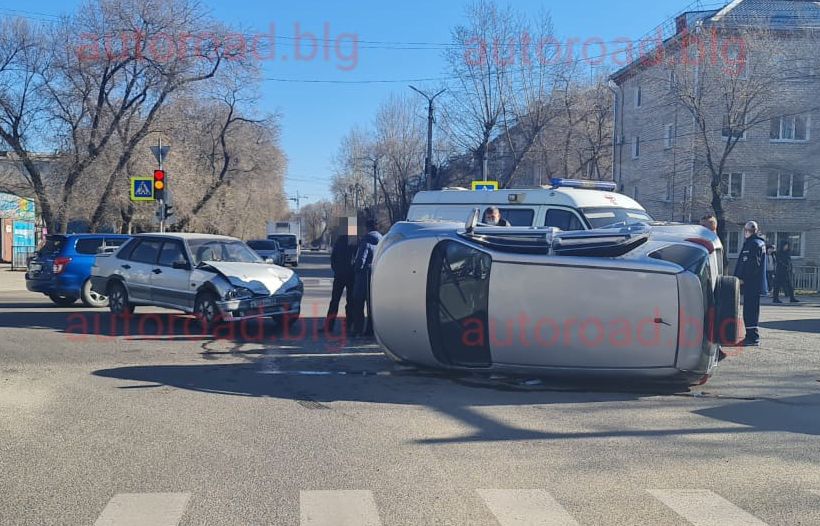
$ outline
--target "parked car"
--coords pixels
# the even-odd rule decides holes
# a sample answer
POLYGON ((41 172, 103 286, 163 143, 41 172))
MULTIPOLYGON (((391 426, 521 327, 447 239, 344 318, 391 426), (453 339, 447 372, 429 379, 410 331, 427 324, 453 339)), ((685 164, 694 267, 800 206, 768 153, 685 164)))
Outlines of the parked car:
POLYGON ((654 377, 672 382, 705 383, 719 361, 721 345, 739 341, 739 281, 723 275, 718 257, 720 242, 715 234, 699 226, 666 224, 626 223, 603 229, 562 232, 553 228, 515 228, 478 226, 479 208, 467 224, 425 222, 396 224, 380 244, 373 262, 372 295, 375 334, 389 356, 396 360, 440 368, 567 376, 593 375, 654 377))
POLYGON ((274 264, 281 266, 285 266, 285 254, 277 240, 251 240, 246 242, 251 249, 253 249, 262 259, 269 260, 274 264))
POLYGON ((176 234, 145 234, 136 236, 112 255, 99 257, 91 272, 94 290, 109 297, 109 308, 114 315, 133 311, 137 305, 161 306, 195 314, 205 326, 221 321, 237 321, 268 316, 282 323, 290 323, 299 318, 303 293, 303 285, 298 275, 292 270, 266 263, 242 241, 229 237, 198 234, 176 234))
POLYGON ((47 296, 56 304, 60 306, 73 305, 79 298, 88 307, 104 307, 108 305, 108 300, 105 295, 92 290, 90 280, 91 268, 98 254, 107 250, 111 250, 124 244, 131 237, 126 235, 104 234, 78 234, 74 235, 48 235, 45 244, 29 261, 26 276, 26 286, 29 291, 41 293, 47 296))

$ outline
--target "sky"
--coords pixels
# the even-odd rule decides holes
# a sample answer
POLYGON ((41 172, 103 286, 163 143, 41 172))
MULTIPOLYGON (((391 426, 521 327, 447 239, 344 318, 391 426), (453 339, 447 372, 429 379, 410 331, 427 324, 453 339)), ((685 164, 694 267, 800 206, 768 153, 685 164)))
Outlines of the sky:
MULTIPOLYGON (((407 79, 439 79, 448 76, 440 45, 450 42, 452 28, 464 22, 465 0, 302 0, 298 1, 232 0, 202 0, 215 18, 241 29, 243 33, 257 35, 263 43, 271 33, 276 36, 273 58, 263 60, 265 80, 261 88, 260 113, 278 112, 282 117, 282 146, 289 160, 285 187, 289 197, 308 196, 301 201, 302 206, 329 197, 333 157, 341 140, 352 126, 370 124, 380 103, 392 93, 411 93, 407 79), (327 54, 321 47, 325 34, 329 43, 327 54), (317 36, 316 53, 308 33, 317 36), (297 51, 295 37, 300 35, 302 43, 297 51)), ((518 0, 512 3, 517 9, 535 15, 545 10, 551 14, 557 40, 566 47, 571 38, 581 42, 599 38, 614 53, 615 42, 622 38, 634 41, 643 37, 661 22, 682 10, 697 8, 692 0, 566 1, 518 0)), ((74 0, 40 0, 23 4, 9 0, 0 0, 0 15, 17 14, 33 18, 45 19, 71 11, 81 2, 74 0)), ((432 89, 442 85, 443 80, 418 81, 418 87, 432 89)), ((724 2, 704 0, 700 6, 719 7, 724 2)), ((591 44, 589 55, 593 57, 603 54, 598 49, 591 44)), ((426 112, 420 112, 419 119, 426 119, 426 112)))

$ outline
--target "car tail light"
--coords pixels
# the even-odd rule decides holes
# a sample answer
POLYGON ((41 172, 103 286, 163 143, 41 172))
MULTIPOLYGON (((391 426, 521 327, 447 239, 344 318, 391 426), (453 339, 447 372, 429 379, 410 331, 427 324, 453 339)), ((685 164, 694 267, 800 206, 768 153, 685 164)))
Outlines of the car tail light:
POLYGON ((53 267, 53 274, 57 275, 62 273, 70 262, 71 262, 71 258, 63 257, 59 257, 54 260, 53 267))
POLYGON ((706 239, 702 238, 690 238, 685 241, 700 245, 708 250, 707 251, 711 254, 715 252, 715 248, 714 244, 710 241, 706 239))

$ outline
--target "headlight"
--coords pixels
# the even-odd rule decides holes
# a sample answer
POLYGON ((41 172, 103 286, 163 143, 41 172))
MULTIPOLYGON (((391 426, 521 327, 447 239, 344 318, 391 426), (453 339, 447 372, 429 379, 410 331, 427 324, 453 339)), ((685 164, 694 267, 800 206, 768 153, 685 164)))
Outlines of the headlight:
POLYGON ((228 291, 225 295, 225 300, 240 300, 252 298, 255 294, 250 290, 243 287, 239 287, 228 291))
POLYGON ((281 290, 284 292, 289 292, 294 289, 303 290, 303 285, 298 275, 295 273, 282 285, 281 290))

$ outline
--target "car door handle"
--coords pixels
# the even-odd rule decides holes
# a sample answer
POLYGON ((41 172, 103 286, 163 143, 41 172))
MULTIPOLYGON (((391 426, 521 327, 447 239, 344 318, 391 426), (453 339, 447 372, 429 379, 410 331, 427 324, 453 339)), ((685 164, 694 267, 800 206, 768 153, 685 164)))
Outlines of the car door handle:
POLYGON ((161 274, 162 272, 162 270, 160 269, 154 269, 152 272, 157 275, 161 274))
POLYGON ((126 264, 120 266, 122 267, 122 268, 126 270, 130 270, 131 268, 131 266, 126 264))

